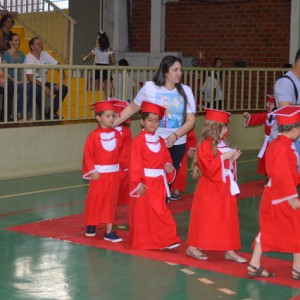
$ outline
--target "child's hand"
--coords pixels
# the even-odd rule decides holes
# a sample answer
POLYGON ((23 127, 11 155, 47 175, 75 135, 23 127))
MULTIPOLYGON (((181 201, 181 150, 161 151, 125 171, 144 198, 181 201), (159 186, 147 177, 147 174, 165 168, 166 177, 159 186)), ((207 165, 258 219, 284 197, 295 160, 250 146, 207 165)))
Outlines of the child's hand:
POLYGON ((164 168, 166 173, 168 173, 168 174, 173 172, 173 168, 171 164, 167 163, 169 164, 166 164, 164 168))
POLYGON ((95 180, 98 179, 99 179, 100 175, 98 172, 94 172, 90 174, 91 179, 95 180))
POLYGON ((232 159, 234 156, 236 152, 236 150, 232 150, 227 152, 226 152, 222 154, 222 155, 225 161, 227 159, 232 159))
POLYGON ((247 121, 249 119, 250 115, 248 112, 244 112, 243 115, 246 119, 247 121))
POLYGON ((293 199, 289 199, 288 201, 291 207, 295 210, 300 208, 300 200, 297 198, 291 198, 293 199))
POLYGON ((188 154, 187 154, 189 158, 194 158, 195 153, 195 149, 191 148, 188 150, 188 154))
POLYGON ((192 172, 192 177, 193 179, 197 179, 201 174, 201 171, 197 162, 196 156, 193 161, 191 166, 192 172))
POLYGON ((237 150, 231 159, 232 161, 236 161, 240 156, 242 154, 241 150, 237 150))
POLYGON ((139 196, 143 196, 145 194, 146 190, 146 188, 149 188, 144 184, 140 184, 142 185, 138 188, 137 193, 139 196))

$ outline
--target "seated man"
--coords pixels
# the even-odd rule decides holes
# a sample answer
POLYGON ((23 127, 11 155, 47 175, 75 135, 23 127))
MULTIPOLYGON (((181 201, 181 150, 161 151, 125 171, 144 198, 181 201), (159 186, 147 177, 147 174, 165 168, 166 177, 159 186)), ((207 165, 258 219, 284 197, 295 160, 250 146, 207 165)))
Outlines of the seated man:
MULTIPOLYGON (((25 62, 26 64, 49 65, 55 65, 59 63, 47 52, 43 50, 43 44, 40 38, 34 36, 29 42, 29 47, 31 51, 26 55, 25 62)), ((43 73, 41 69, 36 69, 36 96, 37 106, 39 110, 42 118, 41 106, 42 108, 42 85, 45 84, 45 92, 47 96, 51 96, 51 83, 47 81, 47 69, 43 73)), ((55 82, 54 87, 54 94, 55 94, 53 106, 53 119, 59 119, 59 116, 57 115, 57 111, 59 108, 59 97, 61 91, 62 95, 61 96, 63 101, 68 92, 68 88, 63 84, 61 90, 59 88, 59 84, 55 82)), ((27 69, 27 78, 30 83, 33 83, 33 69, 27 69)), ((51 109, 48 110, 45 113, 46 120, 51 118, 51 109)))

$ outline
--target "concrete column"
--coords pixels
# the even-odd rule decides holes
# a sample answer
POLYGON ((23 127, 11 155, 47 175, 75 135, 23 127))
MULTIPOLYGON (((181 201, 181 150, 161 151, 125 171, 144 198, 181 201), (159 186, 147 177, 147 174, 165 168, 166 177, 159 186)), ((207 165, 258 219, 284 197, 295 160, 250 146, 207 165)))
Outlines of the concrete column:
POLYGON ((295 54, 300 47, 300 1, 298 0, 291 0, 291 8, 290 29, 290 50, 289 57, 290 63, 294 63, 295 54))
POLYGON ((151 33, 150 52, 152 53, 163 52, 164 50, 164 41, 165 37, 164 33, 165 25, 165 6, 163 5, 161 0, 151 0, 151 33))

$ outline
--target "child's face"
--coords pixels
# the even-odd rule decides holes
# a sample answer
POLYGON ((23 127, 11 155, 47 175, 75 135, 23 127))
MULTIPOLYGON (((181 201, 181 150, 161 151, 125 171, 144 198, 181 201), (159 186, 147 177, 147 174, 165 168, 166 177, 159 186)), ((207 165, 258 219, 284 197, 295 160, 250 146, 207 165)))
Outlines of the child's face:
POLYGON ((267 112, 272 112, 274 107, 276 106, 272 103, 268 102, 267 102, 266 106, 267 110, 267 112))
POLYGON ((111 128, 116 117, 114 110, 106 110, 101 115, 96 115, 96 119, 99 123, 99 125, 103 128, 111 128))
POLYGON ((160 120, 159 115, 153 113, 149 113, 149 115, 144 119, 146 120, 140 120, 141 125, 145 128, 144 129, 150 132, 155 132, 157 129, 159 125, 160 120))
POLYGON ((291 138, 294 140, 297 140, 300 136, 300 127, 296 127, 291 130, 292 134, 291 138))
POLYGON ((226 138, 227 138, 228 134, 227 135, 228 131, 227 125, 224 125, 221 131, 220 136, 221 139, 226 138))

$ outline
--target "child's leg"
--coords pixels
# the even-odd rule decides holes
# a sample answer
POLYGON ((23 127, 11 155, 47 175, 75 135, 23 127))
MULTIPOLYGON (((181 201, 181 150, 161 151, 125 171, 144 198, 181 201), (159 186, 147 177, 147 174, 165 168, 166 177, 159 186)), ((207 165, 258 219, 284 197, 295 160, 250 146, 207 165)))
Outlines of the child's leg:
POLYGON ((292 272, 292 276, 294 279, 298 279, 299 281, 300 277, 300 253, 294 253, 293 256, 293 263, 292 272))
POLYGON ((107 227, 106 232, 107 234, 111 232, 112 230, 113 224, 111 223, 107 223, 107 227))
POLYGON ((254 250, 250 262, 247 267, 248 273, 248 275, 258 277, 274 277, 275 275, 274 273, 264 270, 261 266, 261 262, 262 250, 261 245, 257 240, 254 247, 254 250))

